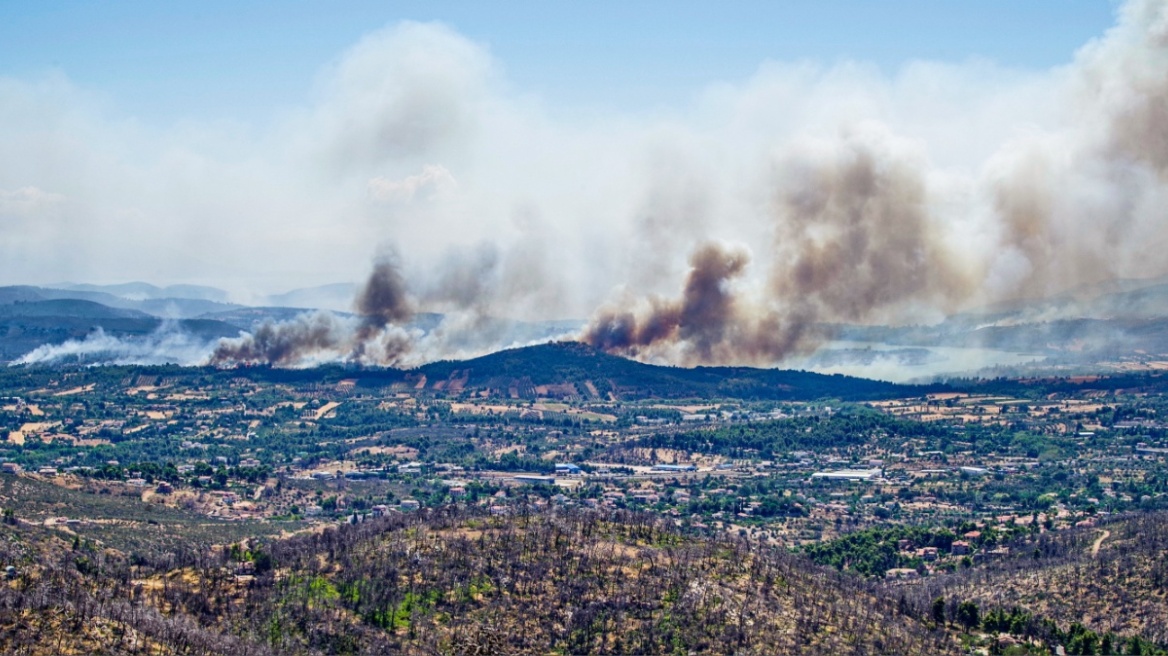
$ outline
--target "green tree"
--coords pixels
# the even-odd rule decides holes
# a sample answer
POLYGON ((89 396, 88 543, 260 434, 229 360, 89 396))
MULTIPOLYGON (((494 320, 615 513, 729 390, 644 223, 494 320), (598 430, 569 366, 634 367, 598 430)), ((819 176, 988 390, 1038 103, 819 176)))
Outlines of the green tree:
POLYGON ((971 601, 962 601, 957 608, 956 620, 968 631, 980 624, 980 613, 977 604, 971 601))
POLYGON ((938 597, 933 601, 931 608, 931 616, 934 622, 939 626, 945 625, 945 609, 946 603, 944 597, 938 597))

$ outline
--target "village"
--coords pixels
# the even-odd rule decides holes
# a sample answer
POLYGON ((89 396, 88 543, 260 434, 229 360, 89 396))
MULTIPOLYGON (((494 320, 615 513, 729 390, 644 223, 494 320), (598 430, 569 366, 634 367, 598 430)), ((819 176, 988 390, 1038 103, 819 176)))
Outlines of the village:
MULTIPOLYGON (((1082 399, 1059 394, 1037 399, 953 391, 864 403, 715 401, 706 403, 584 400, 570 395, 529 399, 453 396, 396 387, 369 390, 344 379, 328 385, 270 384, 238 377, 220 381, 204 376, 135 376, 74 385, 66 373, 34 389, 6 390, 0 408, 7 424, 0 468, 7 475, 32 476, 79 489, 136 496, 144 502, 192 510, 216 520, 278 522, 300 525, 346 521, 450 503, 481 505, 496 515, 549 506, 644 510, 694 530, 731 533, 789 547, 812 545, 876 527, 929 525, 953 534, 944 540, 901 539, 891 577, 907 578, 1003 554, 1000 544, 1013 535, 1088 525, 1104 515, 1165 505, 1168 448, 1157 395, 1094 394, 1082 399)), ((83 532, 86 517, 53 516, 41 522, 83 532)))

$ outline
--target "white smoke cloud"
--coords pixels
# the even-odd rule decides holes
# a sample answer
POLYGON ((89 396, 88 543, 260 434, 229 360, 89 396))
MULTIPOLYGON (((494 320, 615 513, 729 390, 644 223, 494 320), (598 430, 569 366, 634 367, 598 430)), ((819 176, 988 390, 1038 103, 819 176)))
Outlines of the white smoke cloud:
MULTIPOLYGON (((697 247, 712 240, 745 245, 752 263, 735 284, 764 296, 751 301, 780 316, 797 288, 831 319, 919 321, 984 302, 1057 293, 1068 287, 1111 278, 1166 275, 1168 167, 1168 21, 1163 0, 1132 0, 1119 11, 1116 27, 1050 71, 1016 71, 985 62, 911 62, 890 76, 862 63, 763 62, 750 78, 709 85, 684 106, 652 113, 572 112, 515 89, 489 49, 440 24, 401 23, 369 34, 322 71, 306 105, 273 118, 269 127, 197 123, 151 127, 115 114, 94 93, 61 79, 0 79, 0 153, 0 216, 36 189, 57 200, 20 213, 45 219, 17 221, 0 245, 0 280, 15 281, 148 279, 216 284, 251 293, 361 278, 377 244, 396 243, 420 310, 450 311, 459 326, 473 326, 487 315, 532 318, 586 317, 607 300, 677 294, 697 247), (930 258, 959 263, 964 285, 918 279, 907 294, 891 295, 869 280, 876 303, 848 305, 849 269, 841 268, 830 293, 773 281, 789 273, 791 243, 812 244, 865 262, 865 277, 892 260, 874 255, 862 237, 874 231, 847 229, 848 200, 836 196, 826 214, 793 210, 802 171, 807 186, 840 168, 857 146, 873 157, 876 180, 904 180, 914 208, 908 228, 926 230, 930 258)), ((877 215, 881 230, 897 230, 894 210, 855 210, 857 221, 877 215)), ((883 190, 870 195, 891 209, 899 192, 883 190)))
POLYGON ((64 200, 62 195, 48 192, 33 186, 29 186, 18 189, 8 190, 0 189, 0 220, 28 220, 55 210, 59 207, 64 200))
POLYGON ((379 176, 371 179, 368 184, 369 193, 372 198, 380 202, 401 203, 413 201, 417 195, 424 193, 432 197, 444 193, 450 192, 457 184, 450 172, 443 165, 424 165, 421 172, 415 175, 411 175, 399 180, 394 180, 379 176))
POLYGON ((164 364, 199 365, 206 361, 215 344, 197 338, 181 328, 177 322, 164 321, 157 330, 143 337, 118 337, 107 334, 100 327, 81 340, 69 340, 60 344, 47 344, 40 346, 11 363, 13 365, 56 364, 86 364, 153 365, 164 364))

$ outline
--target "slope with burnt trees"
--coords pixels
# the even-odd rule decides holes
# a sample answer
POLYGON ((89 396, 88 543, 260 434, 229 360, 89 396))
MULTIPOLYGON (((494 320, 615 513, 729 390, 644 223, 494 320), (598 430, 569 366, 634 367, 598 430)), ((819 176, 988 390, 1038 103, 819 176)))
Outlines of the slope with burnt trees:
POLYGON ((1011 544, 1009 555, 948 574, 927 579, 921 586, 895 586, 922 617, 930 615, 988 633, 1038 641, 1054 649, 1061 646, 1066 654, 1168 654, 1168 513, 1155 513, 1119 518, 1065 532, 1047 533, 1011 544))
MULTIPOLYGON (((284 540, 239 543, 217 551, 132 559, 82 544, 42 550, 36 566, 25 556, 19 577, 0 589, 0 652, 24 654, 75 653, 290 654, 575 654, 580 653, 639 654, 735 653, 742 654, 944 654, 958 651, 950 632, 932 630, 862 582, 818 567, 781 550, 734 541, 685 535, 649 516, 562 511, 496 516, 449 507, 440 511, 370 520, 284 540)), ((10 533, 7 550, 22 542, 10 533)))

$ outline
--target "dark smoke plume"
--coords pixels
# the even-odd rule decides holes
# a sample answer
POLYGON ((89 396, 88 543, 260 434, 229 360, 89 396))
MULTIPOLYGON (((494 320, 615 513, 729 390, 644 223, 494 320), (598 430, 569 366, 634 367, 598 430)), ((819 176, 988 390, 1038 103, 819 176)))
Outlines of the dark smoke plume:
POLYGON ((354 303, 357 314, 363 318, 365 324, 375 331, 391 324, 401 324, 409 321, 414 316, 414 309, 406 288, 405 280, 400 272, 400 264, 395 253, 385 253, 375 260, 373 271, 359 292, 354 303))
POLYGON ((728 249, 715 243, 708 243, 699 247, 690 260, 691 267, 680 299, 672 301, 654 297, 639 311, 610 307, 600 310, 582 335, 584 341, 603 350, 631 355, 652 354, 660 344, 675 343, 684 345, 684 352, 679 354, 687 361, 708 362, 719 360, 746 336, 742 334, 745 317, 731 289, 732 282, 742 274, 750 259, 745 251, 728 249))
POLYGON ((391 366, 398 363, 412 349, 412 336, 400 326, 414 316, 414 310, 395 256, 391 253, 377 257, 372 272, 355 299, 356 319, 341 318, 327 312, 305 314, 286 322, 264 322, 252 333, 233 339, 221 340, 210 357, 209 364, 220 366, 239 364, 267 364, 275 366, 292 366, 319 361, 342 359, 347 361, 391 366))
POLYGON ((319 352, 337 351, 345 341, 347 332, 337 317, 326 311, 302 315, 290 321, 278 322, 265 321, 251 334, 232 339, 221 340, 210 357, 209 364, 219 366, 233 364, 269 364, 277 366, 294 365, 319 352))
POLYGON ((414 315, 414 307, 406 289, 405 281, 400 272, 400 264, 395 253, 386 251, 375 260, 374 269, 355 299, 355 309, 360 318, 360 324, 353 338, 348 359, 352 361, 390 365, 398 363, 410 350, 412 341, 402 330, 395 331, 386 329, 408 322, 414 315))

